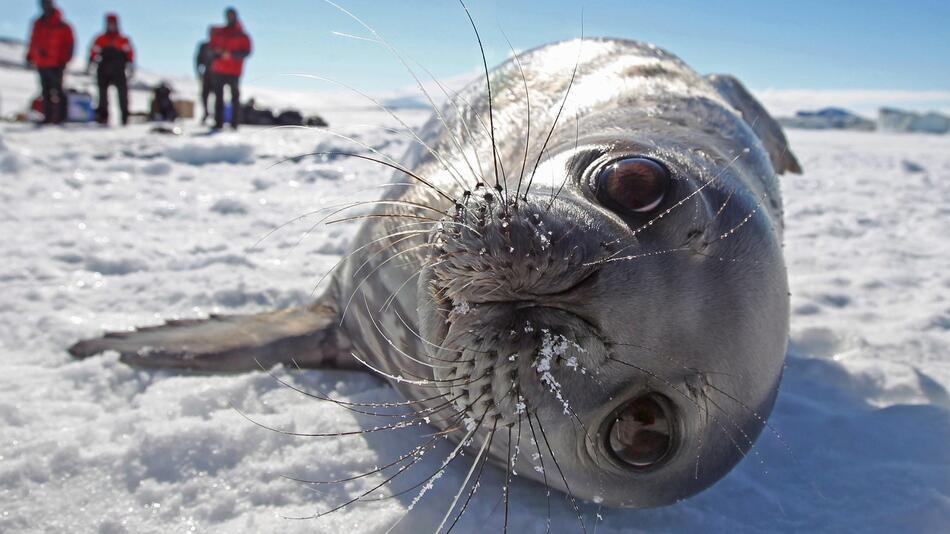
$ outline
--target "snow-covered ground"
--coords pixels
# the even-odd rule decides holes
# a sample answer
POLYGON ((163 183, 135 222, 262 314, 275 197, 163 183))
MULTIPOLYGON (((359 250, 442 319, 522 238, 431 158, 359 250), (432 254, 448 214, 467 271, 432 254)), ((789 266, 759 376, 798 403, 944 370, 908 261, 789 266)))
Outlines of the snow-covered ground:
MULTIPOLYGON (((389 174, 369 162, 309 158, 273 165, 298 154, 355 146, 320 130, 252 128, 205 138, 192 126, 180 137, 152 134, 144 124, 118 130, 81 126, 38 130, 24 124, 0 124, 0 446, 0 532, 382 532, 405 515, 414 494, 355 505, 318 519, 286 519, 321 512, 364 492, 383 479, 372 477, 338 486, 305 487, 286 478, 344 478, 389 461, 418 443, 426 428, 333 439, 294 438, 262 429, 243 418, 234 408, 267 425, 309 433, 368 428, 377 422, 301 396, 262 372, 217 376, 133 370, 108 357, 73 362, 64 349, 78 339, 176 317, 245 312, 308 303, 314 282, 346 251, 354 225, 313 226, 310 220, 297 222, 254 244, 274 227, 304 213, 345 200, 376 197, 389 174)), ((676 531, 773 531, 940 532, 950 527, 950 233, 950 137, 870 133, 790 131, 791 142, 807 173, 782 178, 787 211, 787 256, 792 292, 791 347, 782 389, 771 423, 751 455, 718 485, 688 501, 662 509, 635 511, 582 507, 587 532, 676 531)), ((285 380, 303 389, 316 389, 350 401, 392 401, 398 397, 384 382, 364 373, 279 371, 285 380)), ((468 468, 454 466, 396 529, 405 533, 434 530, 468 468)), ((386 114, 367 108, 330 119, 344 133, 398 157, 406 137, 362 123, 395 124, 386 114)), ((512 532, 544 532, 549 508, 542 487, 517 481, 512 491, 512 532)), ((456 531, 501 530, 499 495, 504 476, 490 472, 456 531)), ((570 504, 556 493, 551 499, 553 532, 581 531, 570 504)), ((420 477, 438 469, 439 456, 431 453, 419 468, 420 477)), ((418 126, 426 113, 405 109, 405 121, 418 126)))

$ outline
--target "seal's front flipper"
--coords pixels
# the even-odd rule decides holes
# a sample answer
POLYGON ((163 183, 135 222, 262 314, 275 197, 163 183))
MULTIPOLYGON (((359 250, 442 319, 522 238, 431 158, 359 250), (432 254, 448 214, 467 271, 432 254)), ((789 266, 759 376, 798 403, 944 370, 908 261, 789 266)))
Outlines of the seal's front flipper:
POLYGON ((740 113, 745 122, 750 126, 768 152, 776 174, 787 172, 798 174, 802 172, 799 162, 789 148, 788 142, 780 126, 750 92, 734 76, 713 74, 705 77, 725 100, 740 113))
POLYGON ((68 349, 75 358, 84 358, 107 351, 118 351, 121 361, 133 366, 152 368, 171 368, 204 371, 237 372, 270 367, 278 363, 308 367, 346 367, 357 368, 358 363, 341 351, 338 313, 333 307, 317 304, 307 308, 292 308, 252 315, 218 315, 203 319, 174 320, 159 326, 141 328, 131 332, 108 333, 100 338, 80 341, 68 349))

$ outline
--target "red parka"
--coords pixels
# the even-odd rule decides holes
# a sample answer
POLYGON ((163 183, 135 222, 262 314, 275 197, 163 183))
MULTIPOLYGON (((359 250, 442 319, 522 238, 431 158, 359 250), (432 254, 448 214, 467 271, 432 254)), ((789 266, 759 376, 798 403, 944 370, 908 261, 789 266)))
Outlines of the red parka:
POLYGON ((47 68, 64 67, 72 58, 74 46, 74 38, 72 29, 62 18, 61 12, 54 8, 49 16, 40 16, 33 24, 27 58, 28 62, 39 68, 47 68))
MULTIPOLYGON (((122 34, 118 31, 112 32, 107 31, 96 37, 90 49, 89 58, 90 63, 98 57, 102 57, 114 54, 120 54, 124 56, 126 62, 132 63, 134 59, 134 53, 131 43, 127 37, 122 34)), ((118 18, 114 15, 109 15, 107 20, 112 23, 118 25, 118 18)))
POLYGON ((210 45, 215 57, 211 64, 211 73, 232 76, 240 76, 243 71, 244 58, 251 54, 251 41, 249 37, 243 30, 242 25, 238 22, 232 25, 213 28, 211 35, 210 45))

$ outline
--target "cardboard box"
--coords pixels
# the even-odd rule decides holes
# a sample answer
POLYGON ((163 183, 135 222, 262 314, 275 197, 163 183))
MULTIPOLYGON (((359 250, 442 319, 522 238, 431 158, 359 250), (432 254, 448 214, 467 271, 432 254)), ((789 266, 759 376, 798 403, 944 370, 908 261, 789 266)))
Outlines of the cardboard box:
POLYGON ((179 118, 188 119, 194 118, 195 114, 195 102, 191 100, 177 99, 172 101, 179 118))

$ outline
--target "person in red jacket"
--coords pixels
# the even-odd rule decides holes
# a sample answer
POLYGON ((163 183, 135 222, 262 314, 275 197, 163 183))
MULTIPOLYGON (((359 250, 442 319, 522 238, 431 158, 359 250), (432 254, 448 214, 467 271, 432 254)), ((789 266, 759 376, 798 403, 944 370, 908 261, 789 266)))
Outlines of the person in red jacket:
POLYGON ((63 78, 65 67, 72 58, 74 47, 74 38, 72 28, 63 20, 61 12, 53 5, 52 0, 41 0, 40 5, 43 14, 33 22, 26 61, 37 69, 40 80, 43 104, 43 124, 58 124, 67 119, 67 102, 63 87, 63 78))
POLYGON ((95 38, 90 49, 87 73, 94 62, 98 65, 96 70, 99 98, 96 112, 98 121, 103 124, 107 124, 109 110, 108 88, 115 85, 118 95, 122 125, 127 124, 129 115, 128 96, 128 78, 127 71, 133 71, 134 52, 131 43, 128 38, 119 32, 117 15, 111 13, 106 15, 106 31, 95 38))
POLYGON ((230 88, 231 104, 231 126, 236 129, 240 121, 240 96, 239 83, 244 61, 251 54, 251 41, 249 37, 244 31, 234 8, 228 8, 225 13, 227 22, 226 26, 213 28, 210 42, 210 46, 214 58, 211 63, 210 67, 214 83, 215 105, 215 129, 223 128, 224 118, 224 102, 223 98, 225 85, 230 88))

